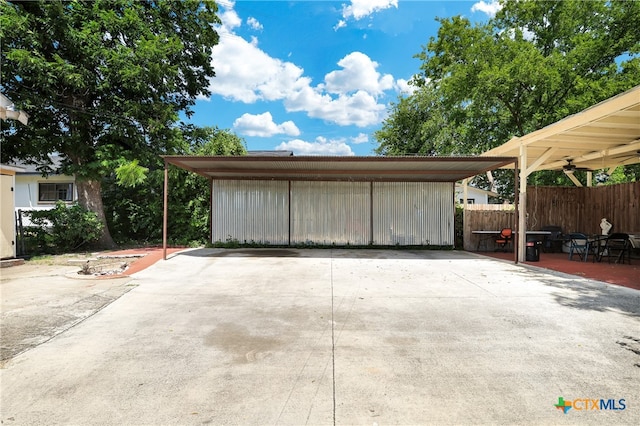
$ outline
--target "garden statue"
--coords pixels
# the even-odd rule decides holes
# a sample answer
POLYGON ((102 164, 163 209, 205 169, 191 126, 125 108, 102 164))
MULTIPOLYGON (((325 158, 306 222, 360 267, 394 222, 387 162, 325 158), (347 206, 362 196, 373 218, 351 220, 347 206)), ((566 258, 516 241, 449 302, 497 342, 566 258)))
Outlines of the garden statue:
POLYGON ((600 225, 602 231, 602 235, 608 235, 612 227, 612 223, 608 222, 606 218, 602 218, 600 225))

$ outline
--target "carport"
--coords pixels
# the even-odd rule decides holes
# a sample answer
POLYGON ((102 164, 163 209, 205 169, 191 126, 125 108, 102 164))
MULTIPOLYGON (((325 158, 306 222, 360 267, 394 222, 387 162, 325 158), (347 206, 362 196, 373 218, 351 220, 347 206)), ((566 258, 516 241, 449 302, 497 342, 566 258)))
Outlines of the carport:
POLYGON ((253 236, 246 228, 255 224, 262 227, 258 235, 271 237, 265 240, 274 245, 290 245, 301 242, 309 235, 324 244, 335 244, 336 233, 347 232, 347 246, 351 240, 358 245, 453 245, 453 222, 455 211, 454 182, 512 164, 517 171, 517 159, 512 157, 349 157, 289 156, 285 157, 263 156, 165 156, 165 190, 163 236, 163 247, 166 253, 167 232, 168 166, 173 165, 210 179, 212 192, 212 241, 214 241, 214 222, 223 228, 223 236, 234 226, 243 227, 241 236, 253 236), (401 239, 388 236, 401 226, 407 239, 401 239), (334 223, 349 222, 342 232, 334 223))
MULTIPOLYGON (((518 228, 526 232, 527 194, 527 177, 533 172, 543 170, 562 170, 578 186, 583 186, 573 174, 576 169, 587 169, 587 186, 591 186, 593 182, 592 170, 605 169, 609 175, 618 166, 640 163, 640 85, 629 90, 548 126, 521 137, 515 137, 504 144, 481 154, 483 157, 508 156, 518 157, 518 161, 504 166, 504 168, 521 167, 519 175, 519 200, 516 213, 518 220, 518 228)), ((519 261, 524 261, 524 238, 518 242, 519 248, 519 261)))

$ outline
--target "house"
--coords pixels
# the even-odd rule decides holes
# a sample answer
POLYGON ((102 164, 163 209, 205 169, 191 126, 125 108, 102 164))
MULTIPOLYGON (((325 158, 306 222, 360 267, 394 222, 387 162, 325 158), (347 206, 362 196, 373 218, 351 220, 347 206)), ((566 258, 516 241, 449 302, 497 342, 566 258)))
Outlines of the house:
MULTIPOLYGON (((38 165, 19 163, 15 164, 23 170, 15 175, 15 209, 17 213, 36 210, 47 210, 55 207, 57 201, 62 201, 66 203, 71 203, 77 200, 77 190, 74 176, 52 173, 44 177, 38 169, 38 165)), ((50 155, 53 170, 57 169, 61 163, 61 158, 56 155, 50 155)), ((26 226, 30 224, 28 217, 22 216, 22 223, 26 226)))
MULTIPOLYGON (((467 186, 467 204, 489 204, 491 198, 495 198, 500 196, 494 192, 481 189, 471 186, 467 186)), ((455 199, 457 204, 462 205, 464 202, 464 189, 463 185, 457 183, 455 186, 455 199)))

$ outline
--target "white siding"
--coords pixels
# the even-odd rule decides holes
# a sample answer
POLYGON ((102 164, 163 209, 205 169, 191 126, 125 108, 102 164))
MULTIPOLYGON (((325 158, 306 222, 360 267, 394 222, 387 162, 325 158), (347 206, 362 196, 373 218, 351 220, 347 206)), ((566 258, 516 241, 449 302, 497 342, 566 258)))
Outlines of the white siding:
POLYGON ((454 245, 454 214, 453 183, 417 182, 379 182, 374 184, 373 210, 374 230, 374 245, 454 245))
POLYGON ((212 182, 212 242, 225 242, 229 240, 236 240, 241 243, 288 244, 288 181, 248 181, 221 180, 212 182))
POLYGON ((291 200, 291 216, 292 244, 299 243, 350 245, 365 245, 370 243, 370 184, 366 182, 333 182, 311 181, 296 181, 292 183, 291 200))
POLYGON ((74 177, 63 175, 51 175, 45 178, 39 175, 26 175, 16 174, 16 209, 28 210, 32 208, 41 208, 48 209, 54 207, 55 202, 39 202, 39 195, 38 193, 39 183, 74 183, 74 189, 73 200, 77 200, 77 190, 74 177))
POLYGON ((249 180, 245 181, 215 180, 212 186, 212 242, 235 240, 241 243, 287 244, 356 245, 421 245, 454 246, 454 196, 453 183, 373 182, 283 181, 249 180))

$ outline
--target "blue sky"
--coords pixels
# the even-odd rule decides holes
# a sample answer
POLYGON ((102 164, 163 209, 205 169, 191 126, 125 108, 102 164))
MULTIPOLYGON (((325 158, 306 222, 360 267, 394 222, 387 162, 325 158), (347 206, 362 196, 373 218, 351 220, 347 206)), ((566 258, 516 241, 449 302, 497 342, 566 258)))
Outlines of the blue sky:
POLYGON ((437 17, 465 16, 474 21, 486 21, 499 7, 493 0, 477 1, 358 0, 344 1, 223 1, 218 2, 222 25, 217 28, 221 42, 213 49, 213 63, 217 76, 211 79, 209 99, 198 99, 193 116, 187 121, 200 126, 215 126, 232 131, 245 140, 249 150, 291 150, 297 155, 374 155, 375 143, 372 133, 379 129, 388 111, 389 103, 396 101, 399 95, 412 89, 406 84, 419 69, 420 62, 414 58, 438 31, 437 17))

